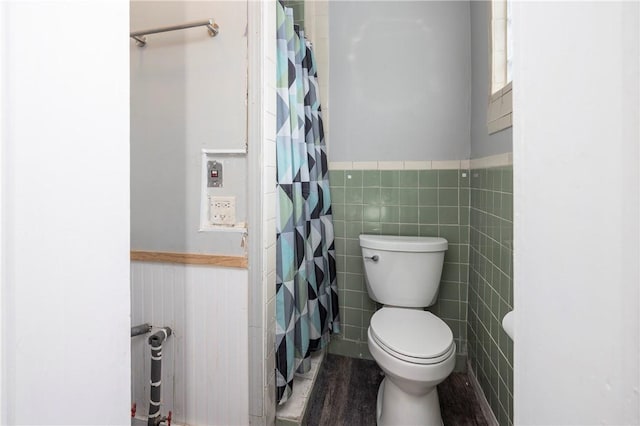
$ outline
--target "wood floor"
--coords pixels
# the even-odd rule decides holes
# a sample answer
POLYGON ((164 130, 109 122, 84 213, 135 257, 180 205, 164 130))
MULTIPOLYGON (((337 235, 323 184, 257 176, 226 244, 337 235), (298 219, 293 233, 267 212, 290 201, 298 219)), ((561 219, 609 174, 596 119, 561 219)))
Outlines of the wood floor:
MULTIPOLYGON (((335 426, 341 425, 356 426, 375 425, 376 400, 378 387, 383 378, 382 372, 374 361, 349 358, 328 353, 319 375, 315 390, 309 404, 306 424, 310 426, 328 425, 335 426)), ((484 426, 488 425, 465 373, 454 373, 438 387, 442 415, 445 426, 484 426)))

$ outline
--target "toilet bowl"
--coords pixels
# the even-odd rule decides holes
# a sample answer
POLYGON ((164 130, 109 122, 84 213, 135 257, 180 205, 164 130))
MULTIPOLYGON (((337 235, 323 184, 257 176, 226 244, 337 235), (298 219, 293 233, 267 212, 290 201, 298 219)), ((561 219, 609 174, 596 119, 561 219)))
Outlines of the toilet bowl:
POLYGON ((385 305, 372 316, 368 332, 368 347, 375 361, 385 373, 385 378, 379 387, 377 403, 377 425, 428 425, 441 426, 442 422, 436 386, 450 375, 455 365, 456 348, 450 328, 440 318, 422 308, 436 303, 444 257, 448 244, 444 238, 360 235, 360 244, 362 248, 365 276, 370 297, 385 305))
POLYGON ((368 345, 373 358, 385 373, 385 378, 379 389, 377 407, 377 425, 441 425, 442 423, 436 386, 452 373, 455 363, 455 345, 451 331, 445 323, 429 312, 412 309, 384 307, 372 317, 368 333, 368 345))

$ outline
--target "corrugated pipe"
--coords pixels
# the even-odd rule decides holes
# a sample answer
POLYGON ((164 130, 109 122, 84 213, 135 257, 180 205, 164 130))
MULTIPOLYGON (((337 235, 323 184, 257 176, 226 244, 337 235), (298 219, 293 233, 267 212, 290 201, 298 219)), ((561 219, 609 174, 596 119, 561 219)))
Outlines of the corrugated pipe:
POLYGON ((172 330, 168 327, 164 327, 149 337, 148 341, 151 347, 151 369, 150 392, 150 401, 148 419, 148 426, 157 426, 166 420, 170 421, 170 417, 161 417, 160 413, 161 395, 161 377, 162 355, 162 346, 166 339, 172 334, 172 330))

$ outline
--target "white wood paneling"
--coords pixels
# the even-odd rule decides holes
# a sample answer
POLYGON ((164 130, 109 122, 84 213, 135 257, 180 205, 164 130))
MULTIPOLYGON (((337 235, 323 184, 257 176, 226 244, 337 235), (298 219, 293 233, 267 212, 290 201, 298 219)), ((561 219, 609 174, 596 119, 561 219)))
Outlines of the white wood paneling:
MULTIPOLYGON (((170 326, 174 333, 163 347, 162 384, 162 413, 173 412, 174 423, 196 425, 243 425, 248 423, 248 348, 247 289, 248 279, 246 270, 192 265, 131 262, 131 301, 132 325, 148 322, 155 327, 170 326)), ((143 417, 148 413, 150 354, 146 336, 132 337, 132 397, 138 408, 137 415, 143 417)))

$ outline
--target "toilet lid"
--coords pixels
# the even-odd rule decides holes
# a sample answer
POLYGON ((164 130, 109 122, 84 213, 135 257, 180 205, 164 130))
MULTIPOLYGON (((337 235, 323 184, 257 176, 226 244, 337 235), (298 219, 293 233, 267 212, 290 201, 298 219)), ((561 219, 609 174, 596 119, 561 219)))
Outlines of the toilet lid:
POLYGON ((371 318, 370 329, 372 338, 387 352, 401 359, 411 362, 423 364, 429 364, 441 362, 449 356, 455 349, 452 331, 443 321, 431 313, 426 311, 410 309, 386 307, 377 311, 371 318))

